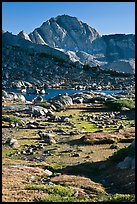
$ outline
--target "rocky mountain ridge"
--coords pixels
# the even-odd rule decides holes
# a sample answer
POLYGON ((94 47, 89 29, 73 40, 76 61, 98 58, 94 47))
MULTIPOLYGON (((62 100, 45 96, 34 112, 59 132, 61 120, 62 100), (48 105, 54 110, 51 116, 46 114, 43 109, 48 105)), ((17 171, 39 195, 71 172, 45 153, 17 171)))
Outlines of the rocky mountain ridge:
POLYGON ((17 79, 11 75, 15 73, 21 77, 25 77, 25 81, 29 71, 30 72, 29 77, 36 78, 32 75, 38 74, 36 77, 38 80, 38 76, 43 79, 47 80, 49 76, 53 77, 53 75, 57 77, 62 75, 62 79, 64 80, 67 74, 67 79, 71 79, 74 75, 76 79, 78 76, 82 76, 83 71, 82 70, 83 65, 87 64, 91 67, 90 72, 92 72, 92 67, 100 67, 106 70, 110 69, 123 72, 127 72, 133 74, 135 73, 135 35, 131 34, 126 35, 122 34, 107 35, 101 36, 96 30, 85 23, 79 21, 76 17, 72 17, 67 15, 62 15, 51 19, 42 24, 41 28, 36 28, 32 33, 28 34, 22 31, 17 35, 7 32, 2 31, 2 62, 3 60, 2 67, 4 80, 9 80, 13 78, 17 79))
POLYGON ((74 17, 66 15, 61 15, 50 19, 42 24, 39 28, 36 28, 32 33, 28 34, 23 31, 17 34, 25 39, 37 44, 49 45, 50 47, 60 49, 63 51, 72 51, 76 53, 80 51, 81 52, 85 52, 91 55, 95 55, 101 54, 101 57, 96 57, 101 61, 113 61, 119 59, 127 59, 135 57, 135 34, 121 34, 101 35, 93 28, 74 17))

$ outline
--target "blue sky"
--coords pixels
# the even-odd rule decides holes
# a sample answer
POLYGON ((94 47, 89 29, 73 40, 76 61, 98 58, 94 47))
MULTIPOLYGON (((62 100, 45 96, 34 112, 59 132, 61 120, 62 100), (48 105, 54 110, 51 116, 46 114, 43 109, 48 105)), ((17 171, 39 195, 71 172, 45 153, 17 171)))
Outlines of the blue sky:
POLYGON ((88 24, 92 27, 96 29, 102 35, 106 34, 123 33, 127 34, 130 33, 135 33, 135 2, 2 2, 2 30, 11 32, 14 34, 18 34, 22 30, 28 33, 32 32, 35 28, 40 27, 42 23, 46 21, 52 17, 56 17, 56 16, 65 14, 77 17, 80 20, 88 24))

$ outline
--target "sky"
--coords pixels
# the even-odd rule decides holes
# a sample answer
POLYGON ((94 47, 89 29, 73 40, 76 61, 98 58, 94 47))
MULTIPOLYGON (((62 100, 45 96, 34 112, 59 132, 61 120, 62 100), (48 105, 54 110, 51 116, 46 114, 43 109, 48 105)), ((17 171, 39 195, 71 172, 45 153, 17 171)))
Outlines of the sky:
POLYGON ((43 23, 53 17, 64 14, 76 17, 80 20, 94 28, 102 35, 109 34, 122 33, 129 34, 127 33, 135 34, 135 2, 2 2, 2 28, 4 31, 8 31, 14 34, 18 34, 22 30, 29 34, 31 32, 36 28, 40 27, 43 23))

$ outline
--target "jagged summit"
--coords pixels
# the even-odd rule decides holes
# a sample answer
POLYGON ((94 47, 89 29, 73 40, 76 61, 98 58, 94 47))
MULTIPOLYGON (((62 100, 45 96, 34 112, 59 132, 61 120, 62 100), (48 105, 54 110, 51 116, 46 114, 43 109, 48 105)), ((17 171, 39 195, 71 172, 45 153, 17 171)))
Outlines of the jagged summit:
POLYGON ((40 27, 35 29, 32 33, 28 34, 32 42, 39 44, 47 44, 50 46, 55 48, 55 47, 67 50, 78 51, 76 50, 81 50, 86 52, 90 52, 92 46, 91 45, 92 41, 102 36, 93 28, 79 20, 78 19, 78 18, 67 15, 58 15, 60 16, 50 18, 50 19, 43 23, 40 27))
POLYGON ((22 30, 23 31, 19 32, 18 36, 22 37, 23 39, 31 41, 27 33, 22 30))
POLYGON ((53 22, 51 21, 56 21, 60 19, 64 19, 66 20, 69 19, 67 20, 73 19, 74 21, 74 19, 78 21, 80 20, 77 18, 78 17, 67 15, 69 14, 61 14, 63 15, 59 15, 55 17, 51 17, 48 21, 53 22))

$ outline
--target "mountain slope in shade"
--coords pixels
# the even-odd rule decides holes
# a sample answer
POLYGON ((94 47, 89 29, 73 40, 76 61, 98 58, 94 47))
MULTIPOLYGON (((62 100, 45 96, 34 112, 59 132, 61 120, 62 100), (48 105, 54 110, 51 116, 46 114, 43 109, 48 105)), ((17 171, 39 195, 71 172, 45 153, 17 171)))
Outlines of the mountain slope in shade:
MULTIPOLYGON (((8 32, 4 32, 2 38, 2 42, 3 48, 7 46, 18 47, 20 52, 24 50, 27 50, 28 52, 33 54, 35 52, 40 53, 44 53, 50 55, 54 57, 56 57, 60 58, 64 60, 69 60, 69 56, 60 50, 55 49, 47 45, 36 44, 31 42, 31 41, 27 39, 27 40, 25 39, 26 35, 22 34, 14 35, 8 32)), ((23 59, 22 60, 23 62, 23 59)))
POLYGON ((126 60, 120 60, 114 61, 110 63, 107 63, 109 64, 103 66, 103 68, 107 68, 118 71, 131 73, 131 74, 135 73, 135 59, 133 58, 134 59, 126 60))

